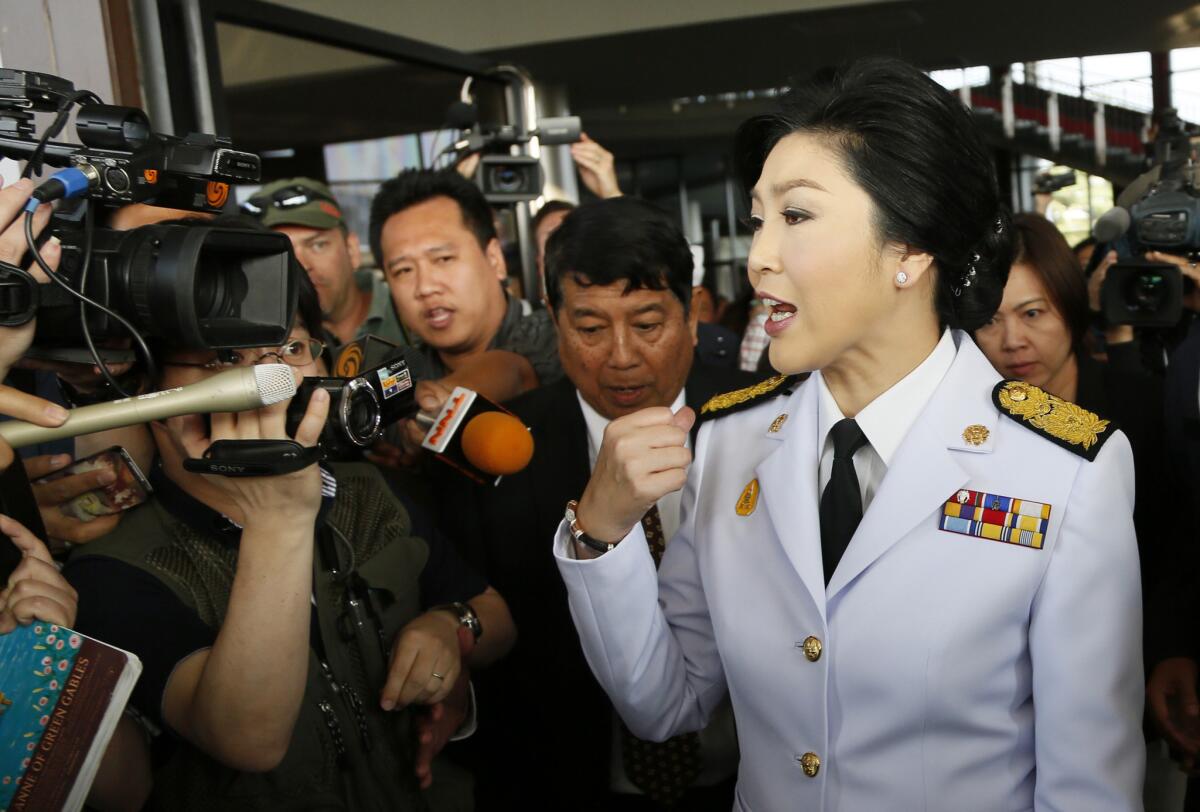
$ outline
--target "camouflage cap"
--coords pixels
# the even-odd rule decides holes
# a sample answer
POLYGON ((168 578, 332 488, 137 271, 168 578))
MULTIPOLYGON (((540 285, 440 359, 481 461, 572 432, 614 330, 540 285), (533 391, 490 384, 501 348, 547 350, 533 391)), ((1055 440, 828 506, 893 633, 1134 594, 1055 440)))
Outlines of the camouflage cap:
POLYGON ((265 186, 241 204, 241 210, 258 217, 264 225, 270 228, 285 225, 295 225, 324 230, 341 226, 344 222, 341 209, 327 185, 311 178, 297 177, 278 180, 265 186))

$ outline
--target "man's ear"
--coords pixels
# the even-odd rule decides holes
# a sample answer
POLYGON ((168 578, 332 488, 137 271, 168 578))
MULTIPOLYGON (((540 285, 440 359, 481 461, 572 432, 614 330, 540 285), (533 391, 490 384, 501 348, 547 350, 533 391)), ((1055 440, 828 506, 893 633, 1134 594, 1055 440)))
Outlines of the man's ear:
POLYGON ((507 269, 506 262, 500 242, 498 238, 492 238, 488 243, 485 251, 485 255, 491 268, 497 279, 503 282, 507 277, 507 269))
POLYGON ((693 348, 698 344, 698 331, 700 298, 704 295, 702 286, 697 286, 692 289, 690 305, 687 312, 687 321, 689 332, 691 333, 693 348))
POLYGON ((357 234, 353 231, 347 231, 345 238, 346 246, 351 262, 352 269, 357 269, 362 265, 361 256, 361 245, 357 234))

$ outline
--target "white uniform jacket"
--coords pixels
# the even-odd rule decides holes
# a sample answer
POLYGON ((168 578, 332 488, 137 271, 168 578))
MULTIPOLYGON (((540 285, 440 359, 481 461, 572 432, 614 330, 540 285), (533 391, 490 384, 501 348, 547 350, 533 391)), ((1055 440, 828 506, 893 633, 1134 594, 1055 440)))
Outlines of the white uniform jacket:
POLYGON ((816 384, 810 383, 702 426, 684 494, 681 529, 669 544, 657 576, 640 525, 611 552, 594 560, 575 560, 563 525, 554 547, 588 662, 631 731, 651 740, 700 729, 728 689, 733 703, 741 752, 735 809, 759 812, 1020 812, 1126 812, 1140 809, 1144 761, 1139 567, 1133 522, 1133 463, 1128 441, 1116 432, 1091 463, 1000 413, 990 397, 999 377, 967 336, 957 332, 955 361, 899 448, 828 586, 824 583, 819 530, 816 384), (1013 498, 1050 506, 1041 548, 940 530, 947 505, 963 492, 1013 498), (761 491, 751 510, 735 508, 755 478, 761 491), (973 446, 963 435, 966 426, 986 427, 987 439, 973 446), (769 430, 780 413, 790 414, 783 426, 769 430))

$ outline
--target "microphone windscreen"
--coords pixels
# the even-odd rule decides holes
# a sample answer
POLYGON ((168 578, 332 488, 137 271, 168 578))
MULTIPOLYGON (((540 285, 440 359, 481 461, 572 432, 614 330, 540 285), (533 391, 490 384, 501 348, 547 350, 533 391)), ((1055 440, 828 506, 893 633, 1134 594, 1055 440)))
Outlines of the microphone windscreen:
POLYGON ((262 400, 264 406, 269 405, 285 400, 294 396, 297 388, 294 375, 290 366, 283 364, 260 364, 254 366, 255 383, 262 400))
POLYGON ((1098 218, 1092 229, 1092 236, 1099 243, 1109 243, 1118 239, 1127 232, 1131 224, 1131 214, 1126 208, 1118 206, 1113 208, 1098 218))
POLYGON ((461 440, 462 452, 469 462, 477 468, 489 474, 499 476, 514 474, 525 468, 532 458, 534 443, 530 432, 518 418, 505 412, 489 411, 480 414, 471 419, 463 429, 461 440))
POLYGON ((446 122, 452 129, 467 130, 472 129, 478 121, 478 111, 475 105, 460 101, 456 101, 447 109, 446 122))

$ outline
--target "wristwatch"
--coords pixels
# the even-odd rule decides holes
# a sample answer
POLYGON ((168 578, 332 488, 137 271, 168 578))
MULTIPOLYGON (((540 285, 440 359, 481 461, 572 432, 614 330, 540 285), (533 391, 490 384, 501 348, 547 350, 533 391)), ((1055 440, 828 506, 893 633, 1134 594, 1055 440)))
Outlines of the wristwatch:
POLYGON ((464 602, 454 602, 434 607, 435 609, 449 612, 457 617, 459 625, 469 629, 477 642, 483 634, 482 626, 478 616, 472 607, 464 602))
POLYGON ((578 500, 572 500, 567 503, 565 515, 569 531, 575 541, 598 553, 607 553, 615 547, 616 543, 603 542, 588 536, 578 523, 576 512, 578 505, 578 500))

